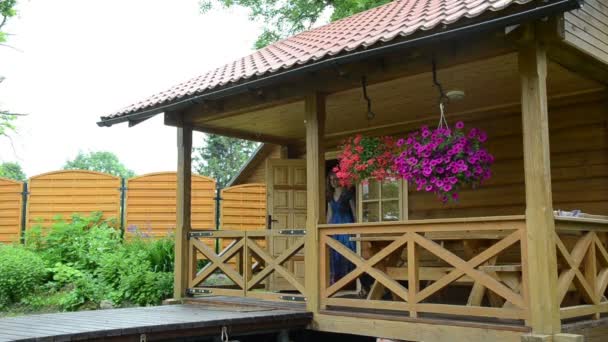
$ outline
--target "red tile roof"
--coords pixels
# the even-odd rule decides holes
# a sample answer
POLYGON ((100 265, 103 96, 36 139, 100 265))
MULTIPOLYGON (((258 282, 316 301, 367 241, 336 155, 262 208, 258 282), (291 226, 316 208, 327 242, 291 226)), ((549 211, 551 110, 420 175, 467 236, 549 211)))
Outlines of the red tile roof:
POLYGON ((127 107, 101 119, 103 120, 119 117, 155 108, 197 95, 218 87, 248 79, 255 76, 261 76, 308 63, 341 53, 371 46, 381 42, 387 42, 399 37, 407 36, 420 30, 429 30, 441 25, 449 25, 463 18, 472 18, 488 11, 499 11, 513 4, 524 4, 533 0, 396 0, 389 3, 315 29, 310 30, 282 40, 259 50, 247 56, 215 69, 127 107))

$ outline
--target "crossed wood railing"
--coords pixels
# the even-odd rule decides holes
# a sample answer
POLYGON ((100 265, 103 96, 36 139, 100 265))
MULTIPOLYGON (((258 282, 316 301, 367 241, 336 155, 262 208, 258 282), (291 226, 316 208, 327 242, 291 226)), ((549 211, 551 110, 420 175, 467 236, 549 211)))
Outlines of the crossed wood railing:
POLYGON ((399 311, 406 311, 414 318, 420 313, 438 313, 446 315, 478 316, 525 320, 528 316, 526 282, 525 244, 521 244, 525 232, 525 222, 523 217, 474 219, 466 223, 461 220, 431 220, 381 224, 322 225, 320 231, 321 261, 321 307, 351 308, 399 311), (354 265, 353 270, 333 283, 329 283, 330 270, 329 261, 331 251, 335 251, 354 265), (373 279, 373 285, 366 298, 353 298, 343 289, 365 273, 373 279), (334 234, 351 234, 351 239, 372 246, 370 256, 365 258, 365 253, 355 253, 334 238, 334 234), (443 298, 442 291, 454 286, 469 287, 469 295, 456 300, 443 298))
POLYGON ((304 300, 304 285, 286 264, 295 256, 302 253, 304 246, 304 230, 265 230, 263 231, 198 231, 190 233, 189 244, 189 287, 188 291, 192 294, 202 294, 250 297, 269 300, 304 300), (272 291, 271 276, 279 277, 287 282, 292 290, 288 293, 272 291), (281 251, 272 251, 272 237, 289 238, 291 243, 287 248, 281 251), (217 241, 221 251, 217 254, 211 246, 215 245, 217 241), (219 277, 222 273, 225 278, 219 277))
POLYGON ((562 319, 566 319, 585 316, 591 316, 595 319, 599 319, 601 313, 608 312, 608 300, 607 296, 608 280, 608 251, 607 247, 608 221, 602 220, 571 218, 557 218, 556 223, 556 242, 558 262, 558 300, 561 304, 560 315, 562 319))

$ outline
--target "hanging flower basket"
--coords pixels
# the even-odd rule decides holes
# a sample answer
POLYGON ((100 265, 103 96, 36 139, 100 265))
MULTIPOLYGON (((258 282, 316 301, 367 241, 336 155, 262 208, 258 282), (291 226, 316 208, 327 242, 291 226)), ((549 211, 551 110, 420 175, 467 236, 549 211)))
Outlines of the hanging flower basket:
POLYGON ((466 133, 463 122, 457 122, 452 130, 446 124, 432 130, 425 126, 418 131, 409 134, 406 140, 400 139, 395 143, 402 151, 394 159, 394 168, 400 176, 414 186, 417 191, 431 192, 437 194, 442 202, 454 201, 458 200, 458 191, 466 186, 476 187, 491 177, 490 167, 495 158, 482 146, 487 139, 486 133, 473 127, 466 133))
POLYGON ((339 165, 333 168, 333 170, 338 178, 341 186, 348 187, 371 178, 381 181, 396 176, 393 160, 398 148, 393 137, 364 137, 358 135, 345 140, 338 156, 339 165))

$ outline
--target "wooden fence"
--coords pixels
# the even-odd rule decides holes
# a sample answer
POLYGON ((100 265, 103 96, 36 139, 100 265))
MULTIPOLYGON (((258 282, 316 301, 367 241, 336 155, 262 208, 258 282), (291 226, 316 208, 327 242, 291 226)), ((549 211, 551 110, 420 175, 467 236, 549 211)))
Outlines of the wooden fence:
POLYGON ((121 179, 111 175, 92 171, 74 170, 66 170, 47 173, 35 176, 29 179, 29 192, 27 200, 27 228, 40 224, 47 226, 52 223, 54 218, 61 217, 68 219, 75 213, 87 215, 95 211, 102 211, 105 218, 120 218, 120 213, 121 179))
MULTIPOLYGON (((93 212, 102 211, 105 218, 115 218, 117 228, 124 228, 128 237, 136 231, 149 236, 158 237, 167 235, 175 229, 176 221, 176 196, 177 176, 175 172, 161 172, 144 175, 125 180, 105 173, 77 170, 63 170, 34 176, 26 183, 0 178, 0 243, 8 243, 20 241, 21 230, 40 225, 47 227, 57 218, 69 220, 73 214, 89 215, 93 212)), ((217 229, 216 215, 220 215, 220 228, 234 230, 264 230, 266 223, 266 184, 247 184, 221 189, 219 199, 216 195, 216 181, 208 177, 192 175, 192 227, 196 230, 217 229), (221 209, 216 212, 216 206, 219 201, 221 209)))
POLYGON ((263 229, 266 225, 266 185, 261 183, 254 183, 235 186, 223 189, 221 192, 221 217, 220 221, 223 229, 232 230, 258 230, 263 229))
MULTIPOLYGON (((140 232, 154 236, 163 236, 175 229, 176 221, 176 196, 177 176, 175 172, 162 172, 149 174, 129 179, 127 185, 126 228, 128 232, 136 228, 140 232)), ((202 176, 193 175, 191 188, 192 204, 192 229, 214 229, 216 225, 215 218, 215 204, 214 200, 216 184, 214 179, 202 176)))
POLYGON ((2 178, 0 178, 0 243, 8 243, 15 242, 19 240, 20 229, 22 217, 22 208, 23 202, 22 195, 24 183, 2 178))

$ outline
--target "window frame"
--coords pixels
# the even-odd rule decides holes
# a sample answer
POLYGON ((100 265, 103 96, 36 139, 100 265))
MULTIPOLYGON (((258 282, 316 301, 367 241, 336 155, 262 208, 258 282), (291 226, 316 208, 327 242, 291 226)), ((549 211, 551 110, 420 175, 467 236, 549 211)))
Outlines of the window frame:
MULTIPOLYGON (((363 198, 363 188, 362 184, 357 184, 356 188, 357 194, 356 198, 357 218, 357 222, 362 223, 374 223, 389 222, 408 221, 408 186, 407 182, 401 179, 396 180, 399 184, 398 188, 399 194, 398 200, 399 214, 399 219, 395 221, 382 221, 382 204, 383 200, 382 195, 382 187, 379 181, 373 179, 368 182, 375 182, 379 183, 378 192, 378 198, 365 200, 363 198), (363 203, 378 203, 378 215, 379 221, 371 221, 363 222, 363 203)), ((395 200, 393 197, 388 200, 395 200)))

